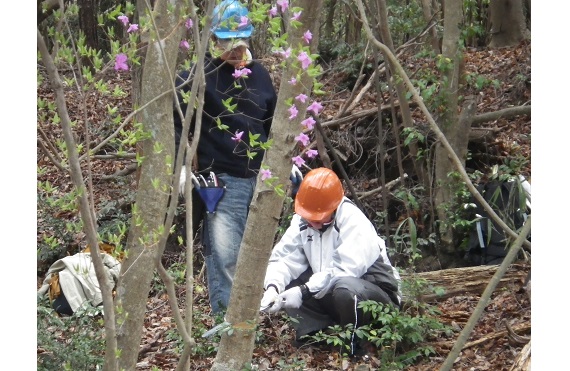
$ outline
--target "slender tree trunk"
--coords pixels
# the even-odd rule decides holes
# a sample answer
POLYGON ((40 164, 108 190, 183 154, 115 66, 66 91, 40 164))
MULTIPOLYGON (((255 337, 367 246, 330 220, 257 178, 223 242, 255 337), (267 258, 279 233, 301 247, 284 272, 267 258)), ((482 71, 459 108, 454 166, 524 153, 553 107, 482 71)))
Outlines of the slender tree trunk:
MULTIPOLYGON (((460 25, 463 17, 462 4, 458 2, 446 1, 444 11, 445 17, 444 21, 445 25, 442 46, 444 70, 442 72, 441 101, 445 103, 438 108, 441 114, 438 126, 457 155, 462 152, 456 141, 456 135, 463 130, 469 129, 470 125, 465 128, 460 127, 458 121, 458 97, 460 93, 460 68, 463 64, 463 55, 459 47, 460 33, 460 25)), ((449 205, 454 201, 454 197, 451 179, 447 177, 450 172, 455 171, 455 167, 450 159, 448 151, 439 142, 435 148, 435 157, 434 194, 439 223, 438 228, 442 252, 449 254, 453 252, 455 248, 453 241, 453 233, 447 222, 447 216, 443 205, 449 205)), ((466 159, 459 157, 463 164, 466 159)))
MULTIPOLYGON (((222 335, 218 352, 211 370, 242 370, 251 359, 254 347, 255 331, 259 318, 259 307, 263 289, 263 282, 279 221, 284 199, 258 178, 256 189, 250 207, 250 211, 238 258, 230 300, 226 318, 234 330, 230 336, 227 331, 222 335)), ((289 120, 288 106, 285 101, 302 93, 310 96, 313 80, 304 72, 296 85, 292 85, 287 82, 299 72, 289 61, 282 76, 278 101, 272 124, 271 135, 274 141, 272 147, 266 152, 262 166, 267 166, 279 180, 280 184, 288 184, 291 165, 291 154, 296 144, 293 138, 301 129, 300 122, 304 117, 308 103, 299 108, 298 119, 289 120)), ((307 29, 314 33, 317 29, 322 0, 297 0, 290 6, 299 6, 304 9, 301 18, 302 26, 291 30, 289 38, 291 45, 296 45, 302 41, 303 34, 307 29)), ((310 48, 316 48, 317 39, 313 38, 310 48)))
MULTIPOLYGON (((390 68, 390 75, 393 76, 393 80, 400 105, 400 110, 404 127, 409 128, 414 126, 408 101, 406 97, 406 90, 402 78, 397 75, 396 68, 392 64, 388 63, 388 67, 390 68)), ((386 3, 384 0, 376 0, 377 13, 377 17, 379 24, 379 32, 381 40, 390 50, 394 54, 395 50, 390 31, 388 27, 388 13, 386 3)), ((414 168, 420 182, 428 189, 429 184, 425 170, 425 161, 418 159, 418 147, 416 143, 410 143, 410 151, 413 157, 414 168)), ((393 125, 398 125, 395 121, 393 125)))
POLYGON ((172 113, 174 77, 178 47, 183 30, 179 22, 179 5, 173 9, 169 9, 169 2, 165 0, 158 0, 152 12, 157 29, 152 31, 144 69, 141 96, 141 104, 149 103, 140 113, 143 129, 152 136, 143 142, 144 159, 142 163, 141 175, 127 243, 128 257, 123 261, 116 297, 118 337, 118 345, 122 352, 119 358, 119 366, 126 370, 135 370, 150 285, 158 261, 163 253, 166 240, 164 232, 169 230, 170 225, 165 225, 166 212, 170 196, 172 172, 168 170, 174 158, 174 142, 172 113), (158 98, 159 94, 170 91, 158 98))
MULTIPOLYGON (((428 27, 432 23, 437 22, 437 17, 433 15, 437 12, 437 9, 432 9, 432 0, 422 0, 422 9, 425 22, 428 27)), ((433 51, 436 55, 441 53, 439 42, 439 38, 437 34, 437 30, 436 27, 432 27, 430 31, 429 38, 430 43, 433 51)))
MULTIPOLYGON (((99 49, 98 34, 97 30, 98 24, 97 17, 98 9, 96 0, 79 0, 78 4, 79 6, 79 24, 80 30, 84 33, 85 37, 86 45, 90 48, 97 50, 99 49)), ((82 57, 82 65, 92 68, 92 64, 90 58, 86 57, 82 57)))

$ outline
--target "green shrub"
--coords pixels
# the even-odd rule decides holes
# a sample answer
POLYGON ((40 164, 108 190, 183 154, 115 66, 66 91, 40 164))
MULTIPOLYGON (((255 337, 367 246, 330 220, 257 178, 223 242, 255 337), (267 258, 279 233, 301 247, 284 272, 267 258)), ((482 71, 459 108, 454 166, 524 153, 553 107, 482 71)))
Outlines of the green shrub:
POLYGON ((71 316, 59 316, 51 307, 48 299, 39 299, 37 304, 37 348, 44 351, 37 354, 37 370, 48 371, 75 370, 89 371, 102 369, 105 349, 104 332, 101 309, 92 307, 83 310, 79 310, 71 316))

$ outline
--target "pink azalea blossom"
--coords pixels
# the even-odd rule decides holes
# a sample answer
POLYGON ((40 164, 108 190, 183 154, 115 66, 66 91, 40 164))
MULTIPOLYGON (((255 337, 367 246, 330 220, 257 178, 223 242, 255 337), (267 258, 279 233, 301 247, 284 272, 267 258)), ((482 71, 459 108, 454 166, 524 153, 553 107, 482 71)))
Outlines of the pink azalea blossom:
POLYGON ((307 128, 308 130, 312 130, 316 122, 312 117, 308 117, 308 118, 302 121, 301 124, 303 126, 307 128))
POLYGON ((134 32, 138 30, 139 28, 138 24, 131 24, 127 30, 128 33, 134 32))
POLYGON ((117 19, 122 22, 124 26, 127 26, 129 23, 129 18, 127 16, 123 15, 119 16, 118 15, 117 19))
POLYGON ((289 5, 289 1, 287 0, 277 0, 276 4, 281 7, 281 12, 283 13, 288 9, 289 5))
POLYGON ((312 32, 311 34, 310 30, 308 30, 304 33, 303 37, 306 43, 309 44, 312 38, 312 32))
POLYGON ((318 155, 318 151, 313 149, 309 149, 306 153, 309 158, 314 158, 318 155))
POLYGON ((234 73, 231 75, 236 79, 237 79, 241 77, 247 77, 252 71, 248 68, 243 68, 239 69, 235 69, 234 73))
POLYGON ((280 49, 275 52, 280 55, 285 59, 289 58, 291 54, 291 48, 289 48, 286 50, 280 49))
POLYGON ((267 169, 262 169, 260 170, 261 176, 261 180, 263 181, 271 177, 272 175, 272 174, 271 170, 267 169))
POLYGON ((242 140, 242 137, 244 132, 242 131, 237 130, 235 134, 231 139, 236 142, 238 142, 242 140))
POLYGON ((189 42, 186 40, 182 40, 179 45, 181 49, 186 50, 188 50, 190 47, 189 42))
POLYGON ((296 100, 302 103, 305 103, 308 97, 307 96, 307 95, 300 93, 302 94, 300 94, 294 98, 296 99, 296 100))
POLYGON ((295 137, 295 140, 300 142, 303 146, 307 146, 309 144, 310 140, 309 136, 303 133, 300 133, 299 135, 295 137))
POLYGON ((296 166, 301 167, 305 162, 305 160, 299 156, 296 156, 292 158, 292 160, 295 164, 296 166))
POLYGON ((323 107, 319 102, 315 101, 307 108, 307 111, 310 111, 314 113, 315 115, 319 115, 319 114, 323 107))
POLYGON ((301 11, 294 13, 293 17, 290 19, 293 21, 298 21, 302 13, 302 11, 301 11))
POLYGON ((277 13, 278 11, 276 6, 274 6, 269 10, 269 14, 272 18, 273 17, 277 16, 277 13))
POLYGON ((122 70, 127 71, 129 70, 129 67, 126 62, 127 62, 128 58, 125 54, 121 53, 119 54, 117 54, 115 58, 115 64, 114 68, 117 72, 118 71, 122 70))
POLYGON ((288 82, 289 84, 294 86, 295 84, 296 86, 297 81, 295 77, 292 77, 288 82))
POLYGON ((301 65, 304 70, 306 70, 311 63, 312 61, 311 59, 307 53, 303 51, 303 52, 300 53, 297 58, 301 63, 301 65))
POLYGON ((185 22, 185 26, 187 29, 191 29, 193 26, 193 22, 191 18, 188 18, 185 22))
POLYGON ((244 27, 248 25, 249 21, 248 17, 246 16, 241 16, 240 19, 240 23, 238 24, 238 28, 244 27))
POLYGON ((297 115, 298 114, 298 110, 295 105, 292 105, 288 110, 290 114, 289 120, 290 119, 294 119, 297 115))

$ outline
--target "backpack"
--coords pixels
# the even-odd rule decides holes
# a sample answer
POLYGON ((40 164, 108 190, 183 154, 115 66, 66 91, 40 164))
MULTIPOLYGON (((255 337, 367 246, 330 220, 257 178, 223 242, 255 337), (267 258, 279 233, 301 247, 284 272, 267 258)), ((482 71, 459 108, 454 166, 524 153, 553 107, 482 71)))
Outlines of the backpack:
MULTIPOLYGON (((471 205, 475 206, 472 212, 473 223, 470 231, 465 259, 470 263, 476 265, 487 265, 500 264, 507 254, 512 241, 483 208, 481 204, 472 196, 471 205)), ((523 176, 517 178, 510 181, 503 181, 493 180, 477 186, 478 191, 501 219, 515 232, 521 229, 530 213, 530 185, 523 176)), ((526 238, 530 241, 530 235, 526 238)))

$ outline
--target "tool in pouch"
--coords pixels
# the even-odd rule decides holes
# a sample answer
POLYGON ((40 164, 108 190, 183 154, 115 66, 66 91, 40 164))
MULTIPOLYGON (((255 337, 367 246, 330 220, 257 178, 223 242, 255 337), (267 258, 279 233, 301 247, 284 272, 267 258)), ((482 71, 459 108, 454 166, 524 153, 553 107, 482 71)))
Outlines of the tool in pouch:
POLYGON ((214 213, 219 202, 223 196, 225 191, 225 186, 222 180, 217 177, 214 172, 210 172, 208 177, 206 178, 201 174, 196 175, 193 171, 191 174, 192 181, 196 190, 205 204, 208 213, 214 213))

